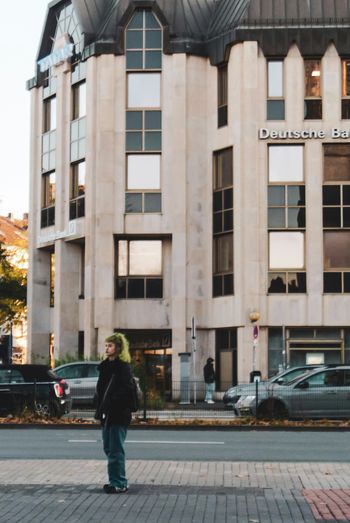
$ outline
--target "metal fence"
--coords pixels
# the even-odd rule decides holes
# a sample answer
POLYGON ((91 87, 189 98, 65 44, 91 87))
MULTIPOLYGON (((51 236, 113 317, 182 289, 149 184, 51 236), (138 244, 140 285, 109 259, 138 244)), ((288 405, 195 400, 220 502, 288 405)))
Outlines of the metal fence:
MULTIPOLYGON (((149 384, 141 383, 139 393, 139 409, 135 416, 146 420, 151 417, 176 418, 187 417, 226 417, 231 418, 234 416, 233 409, 225 406, 222 400, 223 392, 214 390, 213 395, 213 403, 206 403, 205 398, 206 390, 204 381, 194 381, 190 381, 172 382, 168 388, 162 383, 149 384)), ((94 412, 96 405, 94 399, 95 390, 93 388, 87 389, 80 386, 78 390, 71 386, 72 407, 71 416, 93 417, 94 412)))
MULTIPOLYGON (((307 388, 283 387, 266 382, 247 383, 236 386, 232 401, 228 404, 223 402, 223 391, 213 391, 213 403, 205 401, 206 388, 203 382, 187 381, 189 382, 173 382, 169 388, 150 386, 142 388, 142 393, 139 399, 139 410, 135 415, 139 418, 146 420, 150 418, 168 419, 185 418, 215 418, 232 419, 237 416, 276 419, 288 418, 293 419, 324 418, 346 419, 350 418, 350 386, 311 386, 307 388)), ((93 417, 94 412, 93 395, 89 405, 86 401, 80 402, 73 389, 71 389, 73 401, 71 416, 93 417)))

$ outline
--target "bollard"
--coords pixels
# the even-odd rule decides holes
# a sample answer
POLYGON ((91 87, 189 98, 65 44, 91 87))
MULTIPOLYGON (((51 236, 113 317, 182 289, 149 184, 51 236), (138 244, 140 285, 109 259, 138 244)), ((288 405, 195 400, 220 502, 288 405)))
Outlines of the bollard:
POLYGON ((147 393, 146 384, 144 384, 143 397, 143 421, 147 421, 147 393))

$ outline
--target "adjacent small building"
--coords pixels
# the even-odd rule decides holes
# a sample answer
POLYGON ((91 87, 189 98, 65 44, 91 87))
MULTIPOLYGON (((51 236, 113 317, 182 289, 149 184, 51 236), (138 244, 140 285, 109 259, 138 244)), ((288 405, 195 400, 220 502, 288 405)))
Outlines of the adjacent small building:
POLYGON ((223 390, 231 383, 248 380, 250 371, 259 369, 265 378, 287 364, 350 362, 350 2, 346 0, 176 0, 56 0, 49 4, 36 61, 36 76, 28 82, 32 103, 31 141, 29 315, 29 349, 32 359, 43 361, 66 354, 93 357, 103 352, 105 337, 115 330, 126 332, 135 358, 146 365, 157 386, 169 391, 180 378, 180 353, 192 352, 192 334, 196 334, 196 366, 192 375, 202 381, 202 368, 208 356, 215 357, 218 390, 223 390))
MULTIPOLYGON (((11 212, 6 216, 0 216, 0 242, 6 253, 7 260, 15 267, 26 273, 28 268, 28 216, 26 212, 21 219, 15 218, 11 212)), ((7 363, 11 361, 14 363, 27 363, 27 324, 25 312, 23 316, 13 323, 0 324, 0 363, 7 363)))

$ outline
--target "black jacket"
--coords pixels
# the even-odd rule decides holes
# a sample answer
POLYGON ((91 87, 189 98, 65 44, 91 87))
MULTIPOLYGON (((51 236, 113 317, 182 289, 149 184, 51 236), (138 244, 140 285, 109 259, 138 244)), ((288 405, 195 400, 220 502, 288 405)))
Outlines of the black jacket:
POLYGON ((205 383, 214 383, 216 377, 213 365, 212 363, 208 363, 204 366, 203 370, 204 374, 204 379, 205 383))
POLYGON ((97 384, 97 408, 98 418, 101 419, 102 424, 113 425, 119 425, 128 426, 131 421, 131 409, 133 398, 133 389, 132 374, 130 365, 117 359, 112 361, 106 360, 102 361, 99 367, 99 378, 97 384), (111 384, 108 390, 107 394, 105 394, 110 382, 111 384), (110 379, 114 376, 112 383, 110 379))

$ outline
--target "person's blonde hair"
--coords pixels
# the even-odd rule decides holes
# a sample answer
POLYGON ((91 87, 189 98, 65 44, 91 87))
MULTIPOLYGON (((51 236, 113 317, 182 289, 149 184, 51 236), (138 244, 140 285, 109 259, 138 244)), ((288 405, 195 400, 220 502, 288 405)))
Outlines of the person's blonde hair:
POLYGON ((120 351, 118 355, 119 359, 124 362, 129 363, 131 362, 131 356, 129 350, 129 343, 125 335, 119 332, 117 332, 112 335, 106 338, 105 341, 108 342, 114 343, 116 346, 120 346, 120 351))

